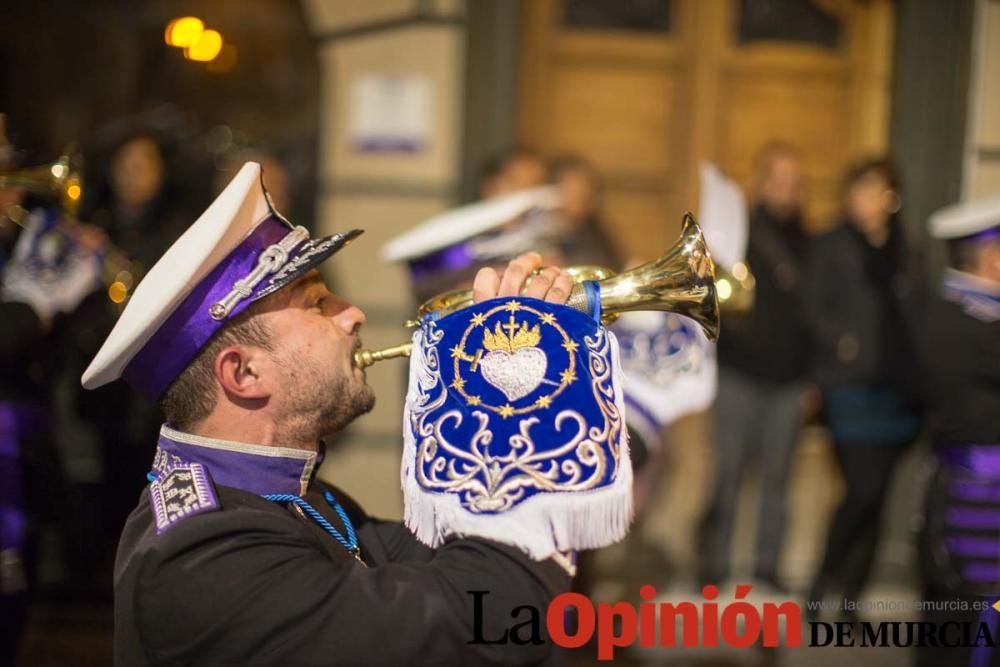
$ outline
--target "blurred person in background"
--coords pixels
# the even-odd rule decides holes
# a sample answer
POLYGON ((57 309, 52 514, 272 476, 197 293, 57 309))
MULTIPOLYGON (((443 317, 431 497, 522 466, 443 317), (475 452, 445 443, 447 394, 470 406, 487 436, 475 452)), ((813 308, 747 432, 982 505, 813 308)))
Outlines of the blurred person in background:
POLYGON ((864 160, 853 167, 845 178, 842 225, 814 241, 803 274, 802 308, 810 335, 810 362, 822 395, 822 408, 844 483, 844 494, 829 528, 824 556, 809 591, 809 600, 821 600, 830 589, 839 589, 844 599, 857 600, 867 582, 878 544, 882 513, 892 474, 905 447, 916 439, 922 426, 916 382, 916 350, 912 330, 920 305, 921 282, 917 255, 908 247, 899 213, 901 205, 900 185, 893 166, 886 158, 864 160))
MULTIPOLYGON (((88 597, 110 595, 112 566, 117 536, 143 485, 141 481, 151 454, 150 439, 156 435, 160 423, 155 405, 116 385, 93 392, 82 392, 77 379, 116 320, 122 307, 102 292, 89 297, 72 316, 73 322, 60 329, 56 345, 59 373, 55 379, 57 436, 60 451, 67 452, 67 474, 74 517, 69 536, 68 580, 74 590, 88 597)), ((203 192, 187 189, 167 177, 172 158, 170 135, 140 127, 129 127, 112 145, 105 168, 94 169, 95 179, 84 195, 84 219, 101 229, 129 260, 134 285, 147 269, 175 241, 193 216, 192 209, 203 203, 203 192)), ((199 165, 186 164, 189 172, 199 165)))
MULTIPOLYGON (((487 160, 481 167, 479 187, 481 199, 431 217, 396 238, 386 246, 390 261, 405 260, 409 266, 413 298, 418 304, 447 290, 470 286, 476 271, 485 266, 500 267, 514 257, 529 250, 542 252, 548 264, 562 261, 557 252, 556 197, 551 188, 546 188, 547 168, 540 155, 531 149, 512 147, 487 160)), ((265 164, 265 179, 269 178, 265 164)))
POLYGON ((761 494, 757 527, 755 578, 771 587, 784 591, 778 571, 786 515, 786 491, 789 466, 801 421, 800 403, 804 386, 805 339, 798 311, 801 263, 805 240, 802 224, 803 178, 801 160, 795 148, 783 143, 771 143, 763 148, 757 159, 746 259, 757 280, 753 310, 738 318, 728 319, 718 345, 719 379, 715 410, 715 491, 701 527, 702 559, 699 577, 702 584, 718 583, 730 575, 730 544, 741 481, 753 458, 760 460, 761 494))
MULTIPOLYGON (((958 611, 928 607, 923 619, 934 623, 992 621, 997 613, 990 607, 1000 586, 1000 377, 1000 195, 983 200, 948 207, 930 216, 931 235, 948 243, 950 260, 938 293, 930 297, 920 330, 923 394, 927 404, 927 424, 937 464, 927 492, 923 530, 919 541, 925 601, 987 601, 986 610, 958 611)), ((970 664, 968 649, 928 647, 917 652, 920 667, 935 667, 948 664, 970 664)), ((987 658, 974 664, 999 664, 995 651, 990 663, 987 658)))
POLYGON ((593 165, 579 156, 567 155, 553 159, 550 169, 550 180, 557 189, 561 206, 561 221, 565 226, 565 232, 560 238, 560 249, 565 263, 572 265, 598 265, 617 270, 621 269, 623 261, 616 249, 616 244, 606 232, 601 221, 602 184, 600 175, 593 165))
POLYGON ((167 142, 152 132, 137 128, 124 136, 113 151, 105 178, 92 202, 88 202, 89 220, 104 229, 115 243, 128 252, 132 258, 148 268, 155 260, 180 234, 200 202, 189 202, 179 186, 167 179, 167 142))
POLYGON ((490 199, 527 189, 537 187, 546 183, 548 170, 545 161, 537 151, 524 147, 513 147, 503 151, 487 160, 480 171, 479 195, 481 199, 490 199))

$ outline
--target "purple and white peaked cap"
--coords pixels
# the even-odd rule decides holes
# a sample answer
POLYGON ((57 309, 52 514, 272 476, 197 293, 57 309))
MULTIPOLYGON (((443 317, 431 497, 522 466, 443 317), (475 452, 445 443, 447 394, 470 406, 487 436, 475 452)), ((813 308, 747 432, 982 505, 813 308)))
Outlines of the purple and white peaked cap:
POLYGON ((248 161, 222 193, 186 232, 169 248, 138 285, 115 326, 81 379, 85 388, 94 389, 122 377, 148 399, 158 400, 217 331, 257 300, 286 286, 355 239, 361 233, 360 229, 311 240, 306 228, 293 226, 273 208, 263 185, 260 164, 248 161))

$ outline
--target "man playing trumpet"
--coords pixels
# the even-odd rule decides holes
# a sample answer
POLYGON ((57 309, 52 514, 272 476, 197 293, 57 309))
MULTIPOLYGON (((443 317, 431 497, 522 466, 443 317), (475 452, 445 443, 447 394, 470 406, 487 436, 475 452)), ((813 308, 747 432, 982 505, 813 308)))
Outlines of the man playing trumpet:
MULTIPOLYGON (((551 598, 569 588, 571 566, 559 553, 531 558, 523 549, 466 532, 449 534, 435 550, 415 539, 402 524, 373 519, 343 493, 315 478, 324 454, 322 435, 340 430, 373 407, 374 397, 354 359, 365 317, 361 310, 326 288, 316 266, 361 234, 355 231, 314 240, 274 212, 261 185, 259 165, 248 163, 223 193, 146 275, 116 326, 82 379, 90 389, 122 377, 144 395, 159 400, 166 414, 147 488, 127 523, 120 543, 115 572, 115 664, 134 666, 167 664, 348 665, 542 664, 555 658, 549 642, 474 643, 474 622, 485 638, 503 636, 511 622, 510 610, 527 605, 543 611, 551 598), (470 590, 490 591, 490 610, 478 622, 470 590)), ((501 275, 488 268, 477 274, 473 290, 476 303, 521 294, 527 277, 539 267, 541 257, 530 252, 512 261, 501 275)), ((536 274, 522 296, 533 298, 534 308, 560 308, 570 295, 573 280, 565 273, 550 267, 536 274)))

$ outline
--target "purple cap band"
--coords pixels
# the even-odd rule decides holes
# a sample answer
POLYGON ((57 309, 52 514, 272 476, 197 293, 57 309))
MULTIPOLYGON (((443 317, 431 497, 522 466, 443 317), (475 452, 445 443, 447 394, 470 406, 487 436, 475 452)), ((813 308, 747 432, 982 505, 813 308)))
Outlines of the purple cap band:
POLYGON ((409 266, 413 279, 419 279, 442 272, 449 272, 458 271, 472 266, 477 260, 475 254, 470 245, 464 243, 451 246, 443 250, 410 262, 409 266))
POLYGON ((1000 237, 1000 223, 991 227, 969 235, 951 240, 962 241, 974 241, 979 242, 994 238, 995 237, 1000 237))
POLYGON ((218 320, 211 318, 209 308, 228 294, 236 282, 250 274, 257 265, 260 254, 268 247, 278 242, 291 232, 291 228, 273 215, 264 220, 201 281, 158 329, 123 371, 122 376, 135 389, 151 400, 158 399, 205 345, 213 334, 252 303, 256 295, 268 287, 268 281, 261 281, 253 290, 250 296, 240 301, 224 319, 218 320))

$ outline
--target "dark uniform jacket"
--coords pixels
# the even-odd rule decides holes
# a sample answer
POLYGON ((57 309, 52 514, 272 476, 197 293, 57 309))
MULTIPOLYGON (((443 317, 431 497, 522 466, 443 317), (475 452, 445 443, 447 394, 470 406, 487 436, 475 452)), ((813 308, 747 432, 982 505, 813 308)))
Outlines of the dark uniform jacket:
MULTIPOLYGON (((993 611, 963 610, 950 607, 957 599, 995 601, 1000 580, 1000 440, 1000 292, 969 275, 950 269, 946 274, 941 295, 931 299, 920 327, 921 361, 928 430, 933 443, 938 463, 926 489, 923 524, 918 540, 919 562, 925 588, 923 600, 942 601, 942 607, 925 610, 922 620, 939 623, 969 623, 974 628, 993 611)), ((927 647, 917 653, 917 667, 973 664, 972 653, 988 654, 991 649, 927 647)), ((975 664, 1000 665, 1000 652, 992 648, 993 656, 975 664)))
POLYGON ((1000 445, 1000 295, 991 295, 969 275, 950 270, 945 277, 943 294, 931 300, 921 330, 921 357, 925 378, 924 389, 928 410, 928 427, 932 438, 938 446, 959 445, 1000 445))
POLYGON ((122 667, 153 665, 302 665, 509 665, 558 664, 560 657, 543 632, 549 599, 569 588, 569 574, 553 561, 535 562, 516 549, 478 539, 454 539, 435 551, 419 543, 402 524, 373 519, 340 491, 326 486, 313 477, 321 456, 312 452, 199 438, 163 427, 151 476, 153 481, 130 516, 121 539, 115 571, 115 661, 122 667), (297 507, 264 499, 263 494, 300 495, 345 537, 347 528, 322 497, 329 488, 357 530, 361 561, 297 507), (468 591, 489 591, 479 597, 482 610, 479 638, 495 641, 530 615, 524 610, 512 619, 513 609, 526 604, 538 610, 541 643, 475 643, 475 596, 468 591))
POLYGON ((802 310, 811 345, 810 360, 815 381, 823 387, 890 384, 913 386, 911 374, 915 354, 912 335, 922 307, 923 291, 920 260, 906 243, 901 222, 891 219, 889 238, 883 247, 877 248, 868 244, 859 232, 846 222, 832 231, 812 240, 803 273, 802 310))
POLYGON ((717 350, 720 364, 756 380, 776 384, 790 383, 799 380, 805 372, 806 339, 800 315, 801 264, 806 242, 799 217, 779 221, 764 205, 759 205, 751 212, 746 259, 756 279, 756 284, 753 308, 749 312, 726 318, 726 334, 720 337, 717 350))

